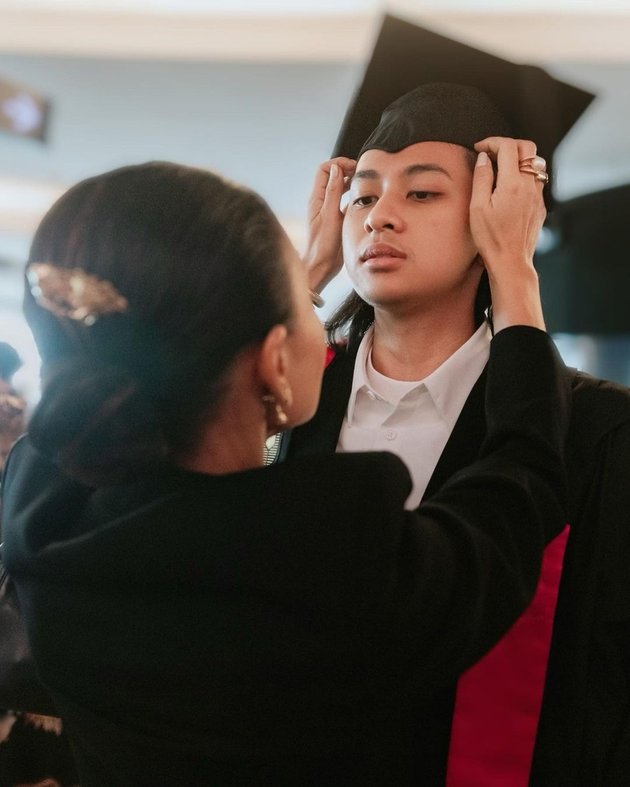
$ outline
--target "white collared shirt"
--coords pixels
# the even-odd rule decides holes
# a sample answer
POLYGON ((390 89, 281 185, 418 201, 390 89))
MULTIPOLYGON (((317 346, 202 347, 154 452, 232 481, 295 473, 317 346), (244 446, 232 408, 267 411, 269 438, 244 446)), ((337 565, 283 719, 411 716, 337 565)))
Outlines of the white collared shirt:
POLYGON ((491 333, 488 323, 483 323, 470 339, 428 376, 419 381, 399 381, 384 376, 374 369, 371 359, 373 327, 367 331, 359 346, 355 363, 352 388, 337 447, 337 452, 386 450, 398 455, 408 465, 413 481, 413 489, 406 503, 408 510, 417 507, 469 394, 488 361, 491 333))

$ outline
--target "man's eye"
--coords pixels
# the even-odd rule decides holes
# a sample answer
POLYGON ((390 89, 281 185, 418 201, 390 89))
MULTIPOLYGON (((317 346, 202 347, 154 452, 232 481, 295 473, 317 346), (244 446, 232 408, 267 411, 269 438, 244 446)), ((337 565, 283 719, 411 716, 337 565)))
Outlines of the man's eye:
POLYGON ((376 198, 373 196, 362 196, 355 198, 351 203, 355 206, 367 206, 373 203, 376 198))
POLYGON ((414 200, 423 202, 429 200, 437 194, 435 192, 425 191, 412 191, 407 195, 414 200))

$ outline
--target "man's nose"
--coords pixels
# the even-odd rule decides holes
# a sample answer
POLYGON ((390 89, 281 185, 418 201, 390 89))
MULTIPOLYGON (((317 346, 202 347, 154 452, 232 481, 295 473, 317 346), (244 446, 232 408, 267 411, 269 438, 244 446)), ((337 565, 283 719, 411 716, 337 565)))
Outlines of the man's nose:
POLYGON ((404 223, 399 211, 394 200, 387 196, 383 195, 373 204, 366 217, 364 225, 366 232, 378 232, 384 230, 399 231, 403 228, 404 223))

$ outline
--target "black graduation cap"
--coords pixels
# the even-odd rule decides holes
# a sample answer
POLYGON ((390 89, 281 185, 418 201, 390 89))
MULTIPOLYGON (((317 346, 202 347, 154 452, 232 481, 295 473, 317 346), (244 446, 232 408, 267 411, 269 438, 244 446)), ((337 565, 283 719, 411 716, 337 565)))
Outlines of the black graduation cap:
POLYGON ((547 249, 539 248, 535 256, 535 264, 539 274, 546 324, 549 331, 579 334, 607 334, 630 333, 630 265, 629 261, 630 237, 630 183, 581 196, 564 202, 557 202, 546 228, 547 249))
MULTIPOLYGON (((555 79, 539 67, 513 63, 392 16, 386 14, 361 84, 346 115, 332 154, 356 158, 370 135, 378 126, 382 113, 397 99, 421 85, 432 83, 453 83, 481 90, 499 109, 492 120, 476 127, 477 120, 488 119, 487 111, 480 106, 471 122, 472 108, 453 113, 453 107, 457 105, 457 96, 449 97, 440 105, 439 96, 431 103, 429 112, 437 117, 438 133, 447 127, 452 132, 465 131, 464 140, 479 131, 476 141, 490 134, 505 135, 508 129, 513 136, 535 140, 539 153, 550 165, 553 153, 560 142, 594 98, 593 94, 555 79), (502 114, 509 126, 497 120, 502 114)), ((433 141, 455 141, 442 137, 433 141)), ((441 84, 442 91, 449 86, 441 84)))

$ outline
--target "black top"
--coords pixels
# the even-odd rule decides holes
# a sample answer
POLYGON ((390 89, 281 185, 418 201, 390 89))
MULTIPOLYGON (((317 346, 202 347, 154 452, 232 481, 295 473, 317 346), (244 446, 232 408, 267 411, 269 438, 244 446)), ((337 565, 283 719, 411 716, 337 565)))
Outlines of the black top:
POLYGON ((417 704, 449 684, 495 642, 524 608, 535 589, 543 546, 566 522, 561 448, 568 414, 569 387, 550 339, 538 330, 517 327, 500 332, 492 342, 487 391, 488 435, 477 464, 459 473, 417 513, 402 509, 412 485, 406 467, 392 454, 353 454, 299 459, 281 465, 218 477, 171 469, 127 486, 92 490, 69 480, 24 439, 16 448, 7 466, 3 505, 4 559, 16 582, 39 670, 57 703, 76 752, 83 787, 162 785, 404 785, 412 783, 416 734, 413 718, 417 704))

